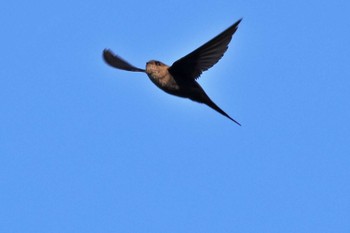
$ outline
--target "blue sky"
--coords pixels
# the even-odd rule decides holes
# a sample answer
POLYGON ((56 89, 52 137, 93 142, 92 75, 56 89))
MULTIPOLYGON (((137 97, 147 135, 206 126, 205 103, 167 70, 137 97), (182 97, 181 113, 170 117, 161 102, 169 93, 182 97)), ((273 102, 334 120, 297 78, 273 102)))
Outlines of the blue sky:
POLYGON ((0 12, 1 37, 0 76, 0 232, 12 233, 27 232, 44 233, 159 232, 201 232, 205 233, 234 232, 294 232, 350 232, 350 106, 350 58, 350 3, 346 1, 171 1, 101 1, 8 1, 1 3, 0 12), (103 48, 109 48, 136 66, 143 67, 148 60, 157 59, 169 65, 221 32, 243 16, 243 20, 225 55, 218 64, 202 75, 199 81, 210 97, 226 112, 241 123, 241 128, 206 106, 166 94, 153 85, 145 74, 115 70, 105 64, 101 57, 103 48))

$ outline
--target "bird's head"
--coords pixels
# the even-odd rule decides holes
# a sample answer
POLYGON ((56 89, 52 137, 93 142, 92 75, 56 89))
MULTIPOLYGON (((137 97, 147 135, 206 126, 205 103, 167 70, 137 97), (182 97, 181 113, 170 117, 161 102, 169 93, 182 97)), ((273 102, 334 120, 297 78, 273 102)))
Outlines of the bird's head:
POLYGON ((159 61, 153 60, 152 60, 146 63, 146 73, 152 75, 156 74, 160 75, 167 71, 168 67, 168 66, 163 63, 159 61))

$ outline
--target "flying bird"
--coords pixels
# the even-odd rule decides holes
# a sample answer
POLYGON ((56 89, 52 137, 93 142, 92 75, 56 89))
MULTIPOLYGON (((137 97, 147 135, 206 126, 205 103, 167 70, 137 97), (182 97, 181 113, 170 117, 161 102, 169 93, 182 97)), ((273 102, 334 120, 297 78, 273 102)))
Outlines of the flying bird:
POLYGON ((103 57, 106 63, 115 68, 128 71, 138 72, 142 72, 146 73, 152 82, 158 87, 167 93, 177 96, 187 98, 197 102, 205 104, 239 125, 241 124, 233 119, 213 102, 208 96, 196 80, 199 78, 203 71, 207 70, 217 63, 223 56, 226 51, 234 33, 235 33, 242 18, 224 31, 209 41, 190 53, 176 61, 170 66, 156 60, 151 60, 146 63, 146 69, 137 68, 115 54, 109 49, 104 49, 103 53, 103 57))

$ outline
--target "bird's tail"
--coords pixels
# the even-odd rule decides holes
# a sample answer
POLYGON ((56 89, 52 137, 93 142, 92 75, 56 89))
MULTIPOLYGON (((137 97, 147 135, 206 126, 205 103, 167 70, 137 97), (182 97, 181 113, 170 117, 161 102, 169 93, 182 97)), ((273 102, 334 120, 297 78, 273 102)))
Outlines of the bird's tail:
POLYGON ((239 122, 232 118, 220 108, 208 97, 208 100, 205 102, 204 103, 221 114, 228 118, 240 126, 242 125, 239 122))
POLYGON ((189 98, 194 101, 201 103, 203 103, 207 105, 218 112, 224 116, 228 118, 240 126, 242 125, 237 121, 232 118, 225 112, 213 102, 205 92, 200 86, 197 82, 196 84, 196 88, 192 89, 192 94, 189 98))
POLYGON ((197 82, 193 82, 189 92, 187 93, 186 97, 187 97, 192 100, 200 103, 204 103, 224 116, 228 118, 240 126, 242 125, 237 121, 232 118, 214 103, 205 92, 202 88, 197 82))

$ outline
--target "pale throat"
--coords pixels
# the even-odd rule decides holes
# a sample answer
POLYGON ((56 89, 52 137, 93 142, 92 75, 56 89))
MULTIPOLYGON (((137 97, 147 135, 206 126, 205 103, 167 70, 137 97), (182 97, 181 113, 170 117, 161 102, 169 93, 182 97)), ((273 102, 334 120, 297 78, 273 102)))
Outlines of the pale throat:
POLYGON ((162 65, 163 66, 147 65, 146 70, 147 75, 148 75, 152 82, 153 82, 158 86, 165 87, 171 85, 173 85, 174 81, 175 81, 168 71, 168 66, 162 65))
POLYGON ((169 73, 168 69, 169 67, 165 65, 159 66, 151 65, 147 65, 146 70, 146 72, 148 76, 154 84, 165 91, 169 91, 170 92, 175 91, 179 89, 179 87, 176 82, 172 75, 169 73))

